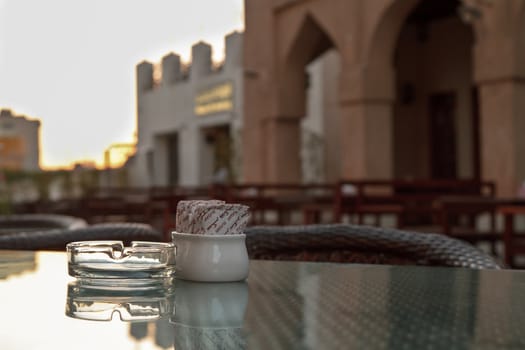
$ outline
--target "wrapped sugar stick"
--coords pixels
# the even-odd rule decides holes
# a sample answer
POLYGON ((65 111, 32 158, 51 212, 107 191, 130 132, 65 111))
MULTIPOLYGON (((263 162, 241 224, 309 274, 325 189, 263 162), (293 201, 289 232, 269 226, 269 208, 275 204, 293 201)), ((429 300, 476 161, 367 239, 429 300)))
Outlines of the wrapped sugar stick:
POLYGON ((194 220, 192 219, 193 213, 196 207, 200 205, 215 205, 224 204, 224 201, 216 200, 184 200, 178 202, 177 206, 176 215, 176 228, 178 232, 193 233, 194 229, 194 220))
POLYGON ((194 227, 194 233, 199 234, 216 235, 237 234, 241 234, 249 221, 250 215, 248 206, 239 204, 219 204, 215 205, 205 206, 201 205, 196 207, 193 218, 195 220, 194 227))
POLYGON ((176 223, 178 232, 212 235, 241 234, 248 223, 250 218, 249 207, 241 204, 227 204, 222 201, 213 200, 205 201, 200 200, 198 201, 180 201, 177 210, 177 216, 176 223))

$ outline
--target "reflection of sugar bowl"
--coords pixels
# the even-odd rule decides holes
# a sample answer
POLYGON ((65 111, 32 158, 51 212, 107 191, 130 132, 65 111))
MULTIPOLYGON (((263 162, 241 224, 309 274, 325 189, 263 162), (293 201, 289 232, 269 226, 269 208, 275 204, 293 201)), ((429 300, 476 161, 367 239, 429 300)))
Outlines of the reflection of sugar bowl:
POLYGON ((174 310, 170 320, 174 325, 175 349, 196 349, 195 344, 199 344, 198 349, 243 349, 247 346, 242 327, 248 299, 248 290, 246 282, 220 283, 200 283, 175 280, 174 310))
POLYGON ((199 283, 176 280, 175 284, 174 307, 173 315, 170 319, 173 323, 192 327, 213 328, 235 328, 242 327, 246 307, 248 299, 248 290, 246 282, 220 283, 199 283))
POLYGON ((175 259, 175 277, 181 279, 192 281, 207 282, 230 282, 241 281, 247 278, 249 270, 249 261, 245 241, 246 236, 243 234, 221 235, 188 234, 186 233, 172 232, 172 236, 173 242, 176 248, 175 259))

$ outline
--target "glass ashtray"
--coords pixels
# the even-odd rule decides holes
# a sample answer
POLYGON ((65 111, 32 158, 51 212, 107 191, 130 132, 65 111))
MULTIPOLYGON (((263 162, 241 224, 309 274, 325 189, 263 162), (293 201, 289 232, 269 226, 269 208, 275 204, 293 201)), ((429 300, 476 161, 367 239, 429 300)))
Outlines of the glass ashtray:
POLYGON ((149 283, 158 283, 159 279, 172 278, 175 272, 175 249, 173 243, 148 242, 140 241, 131 242, 130 247, 125 247, 122 241, 82 241, 67 244, 68 268, 69 275, 78 278, 91 280, 93 284, 101 280, 111 280, 118 284, 120 280, 126 285, 149 283))
POLYGON ((79 281, 75 281, 68 284, 66 308, 65 312, 68 317, 85 320, 102 321, 111 321, 117 314, 121 321, 129 322, 158 320, 164 317, 168 317, 173 312, 173 290, 172 286, 160 286, 157 288, 141 289, 129 288, 103 288, 101 284, 93 285, 79 281))

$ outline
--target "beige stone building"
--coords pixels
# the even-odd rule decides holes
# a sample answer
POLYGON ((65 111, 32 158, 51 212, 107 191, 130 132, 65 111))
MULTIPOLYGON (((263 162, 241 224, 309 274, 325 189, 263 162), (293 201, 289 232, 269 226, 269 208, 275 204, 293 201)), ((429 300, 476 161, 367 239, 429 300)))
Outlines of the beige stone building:
POLYGON ((497 182, 499 196, 512 196, 525 178, 525 36, 525 0, 251 0, 245 2, 244 69, 243 180, 247 182, 296 182, 304 179, 304 151, 304 116, 308 114, 310 81, 306 70, 315 62, 325 69, 322 106, 323 132, 318 143, 322 145, 324 180, 367 178, 479 178, 497 182))
POLYGON ((40 121, 31 119, 13 114, 11 110, 3 108, 0 112, 0 169, 32 171, 40 170, 39 159, 40 161, 39 139, 40 121))
POLYGON ((208 43, 200 42, 192 46, 191 62, 183 65, 179 55, 172 53, 165 55, 159 65, 144 61, 136 66, 137 117, 137 144, 136 153, 126 164, 128 171, 130 186, 198 186, 207 185, 216 180, 217 174, 223 173, 224 180, 235 181, 240 171, 242 112, 243 94, 242 33, 234 32, 225 37, 225 59, 220 64, 212 62, 212 48, 208 43))

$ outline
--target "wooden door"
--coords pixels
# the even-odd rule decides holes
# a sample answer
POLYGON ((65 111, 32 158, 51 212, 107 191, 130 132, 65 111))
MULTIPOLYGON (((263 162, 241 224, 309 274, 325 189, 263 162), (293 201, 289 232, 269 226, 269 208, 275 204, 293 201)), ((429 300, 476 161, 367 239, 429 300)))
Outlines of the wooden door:
POLYGON ((179 183, 179 160, 178 151, 179 153, 178 144, 178 133, 172 133, 167 138, 167 153, 168 161, 167 159, 168 169, 168 182, 170 186, 177 186, 179 183))
POLYGON ((473 139, 473 145, 472 143, 473 151, 473 158, 472 162, 473 166, 473 178, 479 180, 481 179, 481 165, 480 142, 480 122, 479 95, 479 91, 477 87, 472 87, 472 117, 473 139))
POLYGON ((431 174, 432 178, 439 179, 452 179, 457 178, 456 125, 456 94, 453 92, 445 92, 431 95, 429 101, 430 131, 430 148, 431 174))

